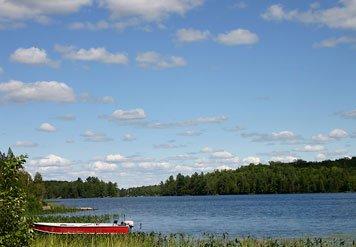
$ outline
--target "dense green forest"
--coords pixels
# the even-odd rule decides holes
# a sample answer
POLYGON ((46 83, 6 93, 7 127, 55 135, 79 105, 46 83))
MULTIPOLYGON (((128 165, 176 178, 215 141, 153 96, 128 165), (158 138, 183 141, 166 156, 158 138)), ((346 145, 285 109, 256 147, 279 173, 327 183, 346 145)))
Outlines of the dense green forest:
POLYGON ((45 198, 80 198, 103 197, 114 197, 118 195, 118 189, 116 183, 109 182, 105 182, 96 177, 88 177, 84 182, 80 177, 75 181, 67 182, 69 181, 44 181, 45 190, 44 195, 45 198))
POLYGON ((84 181, 80 178, 74 181, 43 181, 41 174, 37 173, 33 178, 25 171, 22 169, 20 179, 28 197, 27 201, 32 202, 32 207, 41 207, 39 203, 45 198, 79 198, 102 197, 129 196, 152 196, 199 195, 255 194, 290 193, 308 193, 341 192, 356 191, 356 157, 333 160, 328 160, 320 162, 310 162, 299 160, 291 163, 271 162, 264 164, 244 166, 234 170, 218 170, 208 173, 195 173, 189 176, 179 174, 175 177, 171 176, 166 180, 158 185, 154 185, 123 189, 118 189, 117 184, 112 182, 105 182, 96 177, 88 177, 84 181))
POLYGON ((210 173, 195 173, 190 176, 185 176, 179 173, 176 177, 170 176, 165 182, 161 182, 159 185, 145 186, 119 190, 119 196, 152 196, 161 195, 165 196, 182 195, 216 195, 239 194, 261 194, 284 193, 312 193, 356 191, 356 157, 352 158, 345 158, 332 161, 328 160, 320 162, 310 162, 299 160, 291 163, 271 162, 267 165, 262 164, 245 166, 234 170, 215 171, 210 173))

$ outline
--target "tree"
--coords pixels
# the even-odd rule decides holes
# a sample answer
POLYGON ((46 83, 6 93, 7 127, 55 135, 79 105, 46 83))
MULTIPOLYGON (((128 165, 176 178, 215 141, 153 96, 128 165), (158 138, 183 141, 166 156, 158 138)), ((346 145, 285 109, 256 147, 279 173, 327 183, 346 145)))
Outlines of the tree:
POLYGON ((27 208, 26 201, 26 195, 21 185, 21 174, 23 167, 23 165, 26 161, 26 156, 20 156, 16 157, 12 152, 10 148, 7 155, 0 153, 0 227, 0 246, 12 247, 13 246, 28 246, 32 231, 30 225, 30 220, 26 215, 27 208))

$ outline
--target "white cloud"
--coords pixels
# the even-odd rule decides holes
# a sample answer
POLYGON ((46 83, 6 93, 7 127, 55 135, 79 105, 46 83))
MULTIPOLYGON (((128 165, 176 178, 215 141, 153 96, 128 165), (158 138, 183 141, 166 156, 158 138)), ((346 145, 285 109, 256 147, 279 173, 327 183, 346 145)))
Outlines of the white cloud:
POLYGON ((306 145, 300 148, 297 148, 296 151, 303 152, 319 152, 325 150, 325 147, 321 145, 306 145))
POLYGON ((214 152, 211 154, 211 158, 218 159, 229 159, 234 157, 234 155, 227 151, 216 151, 218 152, 214 152))
POLYGON ((119 109, 114 111, 110 116, 111 121, 112 120, 121 121, 140 120, 146 118, 146 114, 144 110, 140 108, 135 108, 137 109, 125 110, 119 109))
POLYGON ((78 11, 82 7, 90 5, 92 2, 92 0, 69 0, 53 1, 31 0, 0 0, 0 19, 6 26, 15 27, 24 25, 20 21, 32 20, 43 24, 47 24, 51 21, 50 16, 53 15, 61 15, 70 14, 78 11))
POLYGON ((340 139, 348 137, 348 133, 345 130, 341 129, 334 129, 329 133, 329 137, 335 139, 340 139))
POLYGON ((233 168, 229 166, 225 165, 220 166, 216 167, 216 170, 232 170, 233 168))
POLYGON ((241 136, 246 138, 250 138, 253 142, 275 142, 292 143, 296 143, 302 137, 300 137, 291 131, 285 130, 286 131, 274 132, 270 133, 272 134, 260 133, 242 133, 241 136))
POLYGON ((38 145, 39 144, 29 141, 17 141, 14 146, 17 147, 24 147, 28 148, 33 147, 37 147, 38 145))
POLYGON ((112 163, 105 162, 101 161, 97 161, 90 165, 90 166, 93 170, 98 171, 104 171, 102 172, 108 171, 106 172, 111 172, 115 170, 116 170, 117 166, 116 164, 112 163))
POLYGON ((175 35, 176 40, 183 43, 189 43, 193 42, 202 41, 208 39, 210 35, 210 32, 207 30, 202 31, 191 28, 178 29, 175 35))
POLYGON ((126 133, 122 138, 123 141, 127 141, 128 142, 129 141, 133 141, 137 139, 131 134, 130 133, 126 133))
POLYGON ((271 156, 271 161, 279 162, 283 162, 288 163, 293 162, 297 160, 298 160, 298 158, 293 156, 273 156, 272 158, 271 156))
POLYGON ((111 64, 127 64, 129 60, 126 54, 122 53, 111 53, 107 51, 104 47, 91 48, 87 49, 77 49, 73 46, 69 46, 55 45, 55 50, 60 53, 63 57, 70 60, 89 61, 93 61, 111 64))
POLYGON ((45 132, 55 132, 57 130, 55 126, 54 126, 49 123, 42 123, 38 128, 37 130, 45 132))
POLYGON ((158 1, 142 0, 99 0, 100 6, 107 8, 110 11, 112 18, 137 18, 143 21, 154 22, 160 22, 167 17, 172 14, 184 15, 188 11, 202 4, 204 0, 160 0, 158 1))
POLYGON ((19 81, 12 80, 5 83, 0 83, 0 95, 3 94, 0 101, 5 102, 15 102, 22 103, 34 101, 64 102, 75 102, 75 95, 73 89, 67 85, 67 84, 55 81, 40 81, 32 83, 26 83, 19 81))
POLYGON ((225 33, 219 34, 216 39, 216 41, 222 44, 231 46, 236 45, 251 45, 256 43, 260 40, 259 39, 258 35, 248 30, 244 29, 236 29, 225 33))
POLYGON ((114 140, 106 135, 107 134, 91 131, 92 130, 88 130, 80 136, 84 137, 85 141, 90 142, 106 142, 114 140))
POLYGON ((342 129, 337 128, 332 130, 327 134, 325 134, 321 133, 313 136, 312 139, 313 141, 318 142, 327 142, 335 140, 339 140, 345 138, 347 138, 349 135, 346 131, 342 129))
POLYGON ((111 162, 123 162, 127 160, 125 157, 120 154, 110 154, 106 156, 106 161, 111 162))
POLYGON ((156 52, 152 51, 148 51, 148 52, 139 53, 136 58, 136 60, 139 66, 143 68, 149 68, 164 69, 176 67, 182 67, 187 65, 187 63, 184 58, 176 56, 164 56, 156 52))
POLYGON ((35 159, 30 160, 29 164, 32 165, 39 167, 45 168, 46 167, 58 167, 56 168, 62 167, 66 167, 71 165, 71 161, 68 160, 59 156, 52 154, 50 154, 46 156, 41 158, 35 159))
POLYGON ((46 65, 54 67, 58 67, 59 63, 52 60, 47 56, 47 52, 43 49, 42 49, 35 47, 32 47, 28 48, 19 48, 13 52, 10 56, 10 59, 14 62, 22 63, 32 65, 46 65))
POLYGON ((326 155, 322 153, 318 153, 320 154, 317 154, 316 159, 318 161, 322 161, 326 159, 326 155))
POLYGON ((356 38, 352 37, 344 36, 336 38, 331 38, 323 40, 318 43, 314 44, 314 47, 319 48, 330 48, 335 47, 339 45, 348 44, 352 44, 352 45, 356 44, 356 38))
POLYGON ((331 28, 350 29, 356 29, 356 0, 340 0, 336 6, 329 8, 324 9, 316 8, 311 8, 306 11, 292 10, 285 10, 283 6, 280 4, 271 5, 261 16, 266 20, 283 21, 283 20, 300 22, 308 24, 319 24, 327 26, 331 28))
POLYGON ((261 161, 259 157, 258 157, 251 156, 247 157, 242 160, 243 164, 247 165, 252 164, 257 164, 261 163, 261 161))

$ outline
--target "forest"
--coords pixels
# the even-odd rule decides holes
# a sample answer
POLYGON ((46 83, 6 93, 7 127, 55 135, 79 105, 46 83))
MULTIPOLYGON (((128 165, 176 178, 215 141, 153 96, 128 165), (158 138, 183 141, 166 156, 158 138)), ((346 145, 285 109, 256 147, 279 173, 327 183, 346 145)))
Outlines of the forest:
POLYGON ((291 163, 273 162, 269 162, 269 164, 263 164, 244 166, 234 170, 218 170, 208 173, 195 173, 189 176, 179 174, 175 177, 171 176, 164 182, 162 182, 158 185, 144 186, 119 190, 119 196, 170 196, 193 195, 218 195, 241 194, 264 194, 287 193, 314 193, 337 192, 345 192, 356 191, 356 157, 351 158, 344 158, 332 161, 328 160, 320 162, 310 162, 299 160, 291 163))
POLYGON ((80 177, 75 181, 44 181, 45 192, 44 193, 44 198, 81 198, 104 197, 114 197, 118 195, 118 188, 116 183, 110 182, 105 182, 96 177, 87 177, 84 182, 80 177))
POLYGON ((356 191, 356 157, 333 160, 327 160, 319 162, 310 162, 299 160, 290 163, 274 162, 263 164, 243 166, 234 170, 217 170, 207 173, 195 173, 191 175, 183 175, 179 173, 175 176, 172 175, 166 180, 157 185, 152 185, 139 187, 118 189, 117 183, 103 181, 96 177, 88 177, 84 181, 80 178, 74 181, 44 181, 40 173, 36 173, 33 178, 23 169, 20 176, 21 183, 29 196, 28 201, 33 203, 33 207, 36 207, 36 202, 46 199, 61 198, 76 198, 142 196, 171 196, 196 195, 264 194, 291 193, 314 193, 337 192, 352 192, 356 191))

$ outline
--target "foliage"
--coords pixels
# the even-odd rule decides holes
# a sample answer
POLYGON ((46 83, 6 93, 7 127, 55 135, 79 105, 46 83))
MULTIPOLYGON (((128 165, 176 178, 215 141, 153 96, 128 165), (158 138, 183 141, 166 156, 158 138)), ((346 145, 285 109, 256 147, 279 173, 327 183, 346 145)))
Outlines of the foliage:
POLYGON ((351 246, 356 244, 351 240, 347 240, 336 238, 327 239, 315 238, 293 239, 254 239, 249 237, 245 238, 231 238, 224 234, 222 236, 212 235, 207 235, 202 238, 196 238, 181 234, 173 234, 168 236, 159 234, 152 233, 148 234, 144 233, 133 233, 126 235, 50 235, 39 234, 32 245, 34 247, 65 247, 69 246, 84 247, 153 247, 151 246, 160 247, 229 247, 260 247, 264 246, 269 247, 302 247, 306 246, 311 247, 351 246))
POLYGON ((110 182, 105 182, 100 180, 96 177, 88 177, 84 182, 79 178, 75 181, 67 182, 69 181, 44 181, 45 193, 45 198, 81 198, 104 197, 113 197, 117 196, 118 192, 117 184, 110 182))
POLYGON ((171 176, 163 183, 162 181, 159 185, 136 187, 137 188, 122 189, 118 192, 120 196, 150 196, 165 195, 169 196, 192 195, 206 195, 247 194, 297 193, 310 193, 339 192, 356 191, 356 157, 350 158, 345 158, 332 161, 328 160, 320 162, 308 162, 300 160, 290 163, 272 162, 268 165, 258 164, 241 167, 235 170, 228 170, 216 171, 204 174, 195 173, 190 176, 184 176, 180 173, 175 177, 171 176))
POLYGON ((20 156, 16 157, 12 152, 10 148, 7 155, 0 153, 0 246, 28 246, 31 235, 30 218, 28 218, 26 214, 27 210, 27 202, 26 194, 21 183, 21 179, 23 166, 26 160, 26 156, 20 156))

